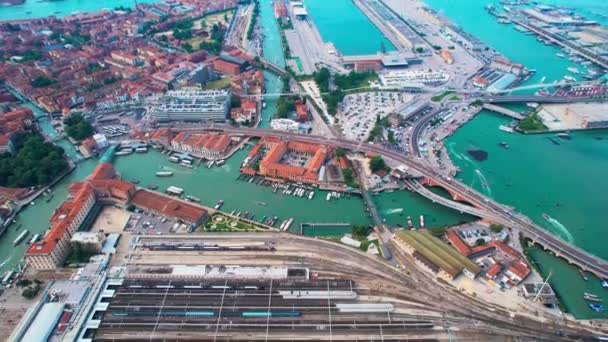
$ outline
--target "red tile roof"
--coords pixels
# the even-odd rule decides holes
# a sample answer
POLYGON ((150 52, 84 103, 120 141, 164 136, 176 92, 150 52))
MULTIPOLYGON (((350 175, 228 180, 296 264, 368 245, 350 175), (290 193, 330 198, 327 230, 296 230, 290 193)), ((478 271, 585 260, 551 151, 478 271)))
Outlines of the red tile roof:
POLYGON ((514 262, 509 266, 508 271, 514 274, 523 280, 524 279, 529 275, 531 271, 527 264, 522 260, 517 260, 519 261, 514 262))
POLYGON ((179 200, 157 193, 141 189, 136 191, 131 202, 136 206, 148 210, 156 212, 166 216, 180 219, 189 222, 197 222, 208 212, 204 209, 184 201, 179 200))
POLYGON ((95 169, 92 173, 87 179, 91 180, 108 179, 112 178, 116 176, 116 173, 112 165, 108 163, 100 163, 95 169))
POLYGON ((495 263, 488 269, 486 273, 486 277, 492 279, 501 271, 502 267, 499 263, 495 263))
POLYGON ((471 253, 471 249, 460 237, 455 230, 448 230, 447 235, 448 240, 449 240, 453 247, 455 247, 458 251, 460 253, 466 256, 467 256, 471 253))

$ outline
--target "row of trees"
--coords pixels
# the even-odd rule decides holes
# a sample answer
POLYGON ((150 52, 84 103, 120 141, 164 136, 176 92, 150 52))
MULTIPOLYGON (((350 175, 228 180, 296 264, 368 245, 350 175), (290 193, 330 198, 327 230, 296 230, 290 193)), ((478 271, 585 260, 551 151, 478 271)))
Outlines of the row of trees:
POLYGON ((346 94, 346 91, 359 88, 367 87, 370 80, 377 79, 377 75, 373 72, 357 73, 353 71, 346 75, 336 75, 333 77, 333 81, 335 88, 331 90, 331 80, 332 76, 328 68, 323 68, 313 74, 313 78, 319 87, 323 99, 327 106, 328 113, 332 115, 336 114, 339 103, 343 100, 346 94))
POLYGON ((293 96, 281 96, 277 101, 276 105, 277 109, 277 116, 280 118, 287 118, 289 113, 294 111, 295 109, 295 103, 297 99, 297 97, 293 96))
POLYGON ((43 138, 38 134, 29 134, 20 136, 15 140, 15 144, 18 149, 15 157, 7 153, 0 156, 0 186, 13 187, 29 187, 47 184, 68 168, 68 164, 64 158, 64 153, 63 149, 52 144, 44 142, 43 138))
POLYGON ((66 134, 72 138, 76 140, 80 141, 92 135, 94 130, 91 124, 80 114, 72 114, 64 120, 65 130, 66 134))

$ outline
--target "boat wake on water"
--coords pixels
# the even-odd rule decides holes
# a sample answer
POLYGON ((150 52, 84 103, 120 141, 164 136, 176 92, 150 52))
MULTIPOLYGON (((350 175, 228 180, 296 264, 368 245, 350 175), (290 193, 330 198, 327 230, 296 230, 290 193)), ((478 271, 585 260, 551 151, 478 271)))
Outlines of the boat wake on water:
POLYGON ((447 146, 447 148, 451 155, 455 156, 457 159, 462 160, 463 160, 462 156, 453 149, 454 143, 449 143, 447 146))
POLYGON ((387 209, 385 212, 385 214, 389 215, 398 214, 402 213, 404 210, 403 208, 393 208, 391 209, 387 209))
POLYGON ((543 216, 553 227, 557 229, 558 234, 565 239, 568 243, 573 243, 574 239, 572 235, 564 225, 557 220, 551 217, 547 214, 543 214, 543 216))
POLYGON ((8 258, 0 263, 0 267, 3 267, 5 265, 12 259, 13 255, 11 254, 8 258))
POLYGON ((175 168, 168 166, 162 166, 161 169, 165 171, 170 171, 177 174, 190 174, 192 173, 191 169, 190 171, 185 169, 186 168, 175 168))
POLYGON ((491 196, 492 194, 492 190, 489 185, 487 180, 483 173, 478 169, 475 169, 475 173, 480 181, 484 192, 486 195, 491 196))

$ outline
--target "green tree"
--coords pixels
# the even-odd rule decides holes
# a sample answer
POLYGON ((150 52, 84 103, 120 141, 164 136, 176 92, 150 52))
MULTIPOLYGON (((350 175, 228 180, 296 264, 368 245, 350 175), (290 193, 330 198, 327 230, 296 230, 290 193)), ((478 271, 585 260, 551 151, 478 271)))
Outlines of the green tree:
POLYGON ((44 76, 38 76, 31 81, 31 85, 35 88, 41 88, 49 86, 55 83, 56 83, 56 81, 52 79, 48 78, 44 76))
POLYGON ((381 170, 386 170, 387 168, 387 166, 381 156, 375 156, 370 159, 370 169, 374 172, 381 170))
POLYGON ((353 237, 358 239, 362 239, 366 238, 369 234, 370 228, 367 226, 353 226, 351 230, 351 233, 353 237))
POLYGON ((346 150, 344 148, 340 147, 336 148, 336 149, 335 153, 337 157, 344 157, 346 154, 346 150))
POLYGON ((80 141, 90 136, 95 132, 91 124, 80 114, 72 114, 64 120, 65 132, 71 137, 76 140, 80 141))
POLYGON ((504 226, 500 224, 493 223, 491 224, 490 225, 490 230, 494 232, 495 233, 500 233, 504 228, 504 226))
POLYGON ((0 155, 0 186, 13 187, 28 187, 46 184, 57 177, 61 172, 65 171, 68 165, 64 158, 64 153, 63 149, 50 143, 45 142, 39 134, 28 134, 23 136, 19 136, 15 138, 15 145, 17 149, 17 153, 13 156, 7 153, 0 155))
POLYGON ((478 238, 475 243, 476 246, 481 246, 485 244, 486 243, 485 239, 481 238, 478 238))

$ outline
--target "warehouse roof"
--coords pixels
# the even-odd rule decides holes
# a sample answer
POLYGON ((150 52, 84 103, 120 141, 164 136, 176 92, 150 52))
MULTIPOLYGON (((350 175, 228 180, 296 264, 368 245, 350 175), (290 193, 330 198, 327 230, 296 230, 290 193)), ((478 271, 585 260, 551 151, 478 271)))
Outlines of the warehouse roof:
POLYGON ((397 236, 415 249, 421 255, 453 277, 457 276, 461 272, 466 268, 470 272, 476 275, 480 272, 480 268, 473 262, 465 256, 459 253, 452 247, 435 237, 425 230, 418 231, 401 231, 397 232, 397 236))

